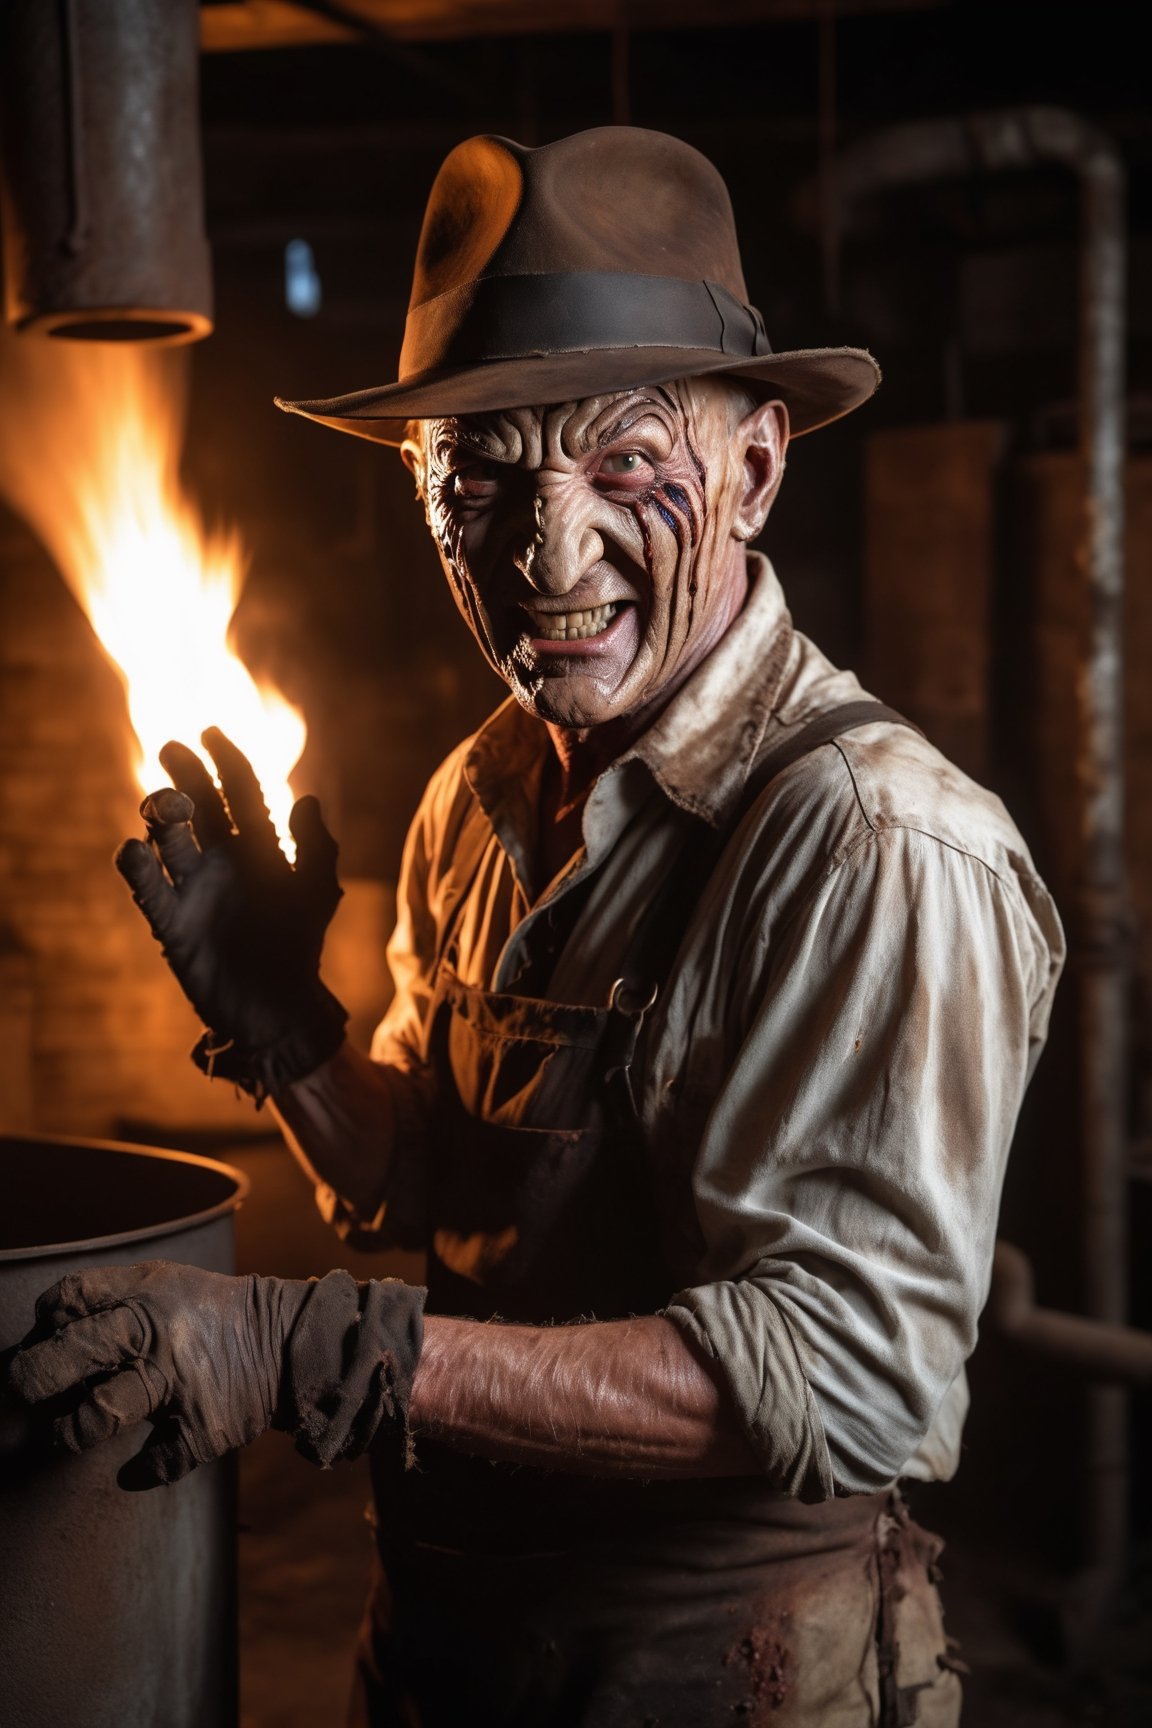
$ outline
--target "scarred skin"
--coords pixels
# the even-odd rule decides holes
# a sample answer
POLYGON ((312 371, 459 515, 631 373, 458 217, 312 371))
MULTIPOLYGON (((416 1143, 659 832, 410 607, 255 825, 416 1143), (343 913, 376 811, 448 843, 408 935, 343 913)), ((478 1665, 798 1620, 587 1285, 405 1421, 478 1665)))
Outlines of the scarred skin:
MULTIPOLYGON (((556 752, 540 810, 541 881, 546 881, 579 844, 579 810, 593 781, 649 724, 738 615, 747 592, 745 546, 761 531, 781 480, 788 432, 786 410, 778 401, 751 408, 743 394, 716 380, 689 380, 551 407, 424 423, 404 447, 457 603, 485 655, 526 710, 546 724, 556 752), (550 641, 557 617, 610 604, 620 608, 601 633, 579 641, 550 641)), ((754 1473, 759 1468, 714 1365, 700 1358, 677 1327, 657 1315, 622 1321, 538 1328, 430 1317, 412 1395, 410 1425, 474 1454, 560 1469, 618 1476, 699 1476, 754 1473)), ((381 1128, 391 1120, 385 1078, 367 1058, 348 1047, 276 1102, 289 1142, 308 1171, 370 1211, 380 1191, 381 1128)))
POLYGON ((520 703, 549 727, 569 795, 578 795, 645 728, 724 633, 747 593, 744 544, 758 533, 779 481, 788 426, 782 404, 765 404, 732 427, 748 399, 730 387, 706 380, 688 380, 553 407, 422 423, 419 436, 404 445, 456 601, 486 657, 520 703), (611 603, 621 608, 602 633, 582 643, 549 643, 542 634, 554 617, 611 603))

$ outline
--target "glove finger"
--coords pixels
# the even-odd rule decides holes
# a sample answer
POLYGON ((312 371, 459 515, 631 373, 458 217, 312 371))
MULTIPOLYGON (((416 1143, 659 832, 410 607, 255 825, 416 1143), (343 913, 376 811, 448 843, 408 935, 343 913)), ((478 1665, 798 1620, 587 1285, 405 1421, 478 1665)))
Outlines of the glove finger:
POLYGON ((307 891, 311 901, 321 907, 334 909, 342 894, 337 875, 338 845, 323 821, 318 799, 308 794, 296 802, 289 816, 289 829, 297 845, 295 874, 307 891))
POLYGON ((204 850, 223 844, 231 837, 232 827, 222 796, 203 760, 195 751, 176 741, 170 741, 159 751, 160 761, 175 786, 191 798, 195 806, 193 829, 200 846, 204 850))
POLYGON ((173 1483, 190 1473, 200 1462, 175 1420, 160 1424, 144 1447, 123 1465, 117 1475, 117 1482, 122 1489, 133 1492, 173 1483))
POLYGON ((84 1451, 114 1437, 121 1429, 133 1426, 149 1417, 158 1406, 152 1388, 141 1364, 134 1364, 94 1387, 78 1407, 53 1421, 53 1429, 59 1443, 72 1452, 84 1451))
POLYGON ((271 820, 260 783, 248 759, 238 747, 218 728, 209 728, 201 736, 216 766, 227 807, 236 830, 254 854, 283 858, 277 834, 271 820))
POLYGON ((58 1334, 19 1351, 9 1368, 9 1384, 25 1403, 35 1403, 63 1394, 96 1374, 123 1367, 138 1357, 145 1342, 145 1328, 133 1308, 122 1306, 68 1323, 58 1334))
POLYGON ((127 883, 154 936, 161 942, 167 941, 173 931, 178 911, 178 901, 173 887, 151 847, 137 839, 129 839, 122 844, 114 856, 114 865, 127 883))
POLYGON ((200 868, 202 860, 202 852, 196 840, 192 823, 180 822, 158 826, 153 835, 153 844, 173 883, 177 888, 200 868))
POLYGON ((144 1280, 162 1266, 162 1262, 141 1262, 136 1264, 88 1268, 67 1275, 40 1295, 35 1310, 40 1337, 63 1327, 71 1321, 108 1310, 137 1296, 144 1280))

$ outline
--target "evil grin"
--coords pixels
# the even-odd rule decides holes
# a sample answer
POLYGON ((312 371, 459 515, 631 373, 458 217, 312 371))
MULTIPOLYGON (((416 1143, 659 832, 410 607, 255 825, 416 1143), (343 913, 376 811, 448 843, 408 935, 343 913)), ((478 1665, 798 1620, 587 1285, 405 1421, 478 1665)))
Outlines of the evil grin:
POLYGON ((610 602, 589 609, 541 615, 524 606, 535 627, 531 633, 534 639, 543 645, 590 640, 603 634, 610 623, 617 615, 620 606, 615 602, 610 602))

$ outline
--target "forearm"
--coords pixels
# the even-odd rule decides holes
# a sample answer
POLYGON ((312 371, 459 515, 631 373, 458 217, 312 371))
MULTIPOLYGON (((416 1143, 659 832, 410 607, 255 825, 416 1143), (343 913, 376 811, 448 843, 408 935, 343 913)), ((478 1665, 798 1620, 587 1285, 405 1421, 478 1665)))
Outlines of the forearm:
POLYGON ((295 1157, 312 1183, 329 1185, 344 1201, 365 1215, 377 1209, 386 1187, 395 1131, 395 1109, 387 1070, 346 1041, 330 1060, 272 1100, 272 1109, 295 1157))
POLYGON ((414 1434, 429 1434, 473 1455, 585 1474, 645 1478, 759 1474, 760 1468, 719 1380, 673 1323, 655 1315, 625 1321, 542 1328, 431 1317, 426 1321, 424 1347, 412 1394, 410 1421, 414 1434))

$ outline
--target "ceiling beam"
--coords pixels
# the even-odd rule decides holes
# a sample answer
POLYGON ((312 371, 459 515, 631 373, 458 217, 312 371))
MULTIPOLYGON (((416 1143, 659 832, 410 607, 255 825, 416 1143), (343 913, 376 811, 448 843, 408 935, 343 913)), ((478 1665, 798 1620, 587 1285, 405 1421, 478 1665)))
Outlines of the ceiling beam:
POLYGON ((611 31, 622 26, 638 30, 707 27, 877 13, 938 10, 951 0, 711 0, 705 8, 696 0, 321 0, 317 5, 298 0, 204 0, 201 10, 201 44, 205 52, 227 52, 352 42, 382 35, 400 43, 488 36, 611 31))

